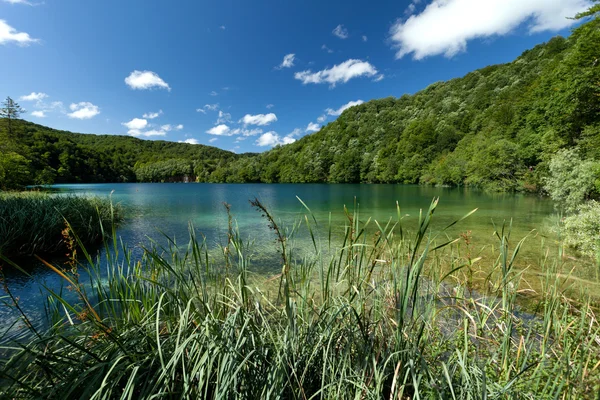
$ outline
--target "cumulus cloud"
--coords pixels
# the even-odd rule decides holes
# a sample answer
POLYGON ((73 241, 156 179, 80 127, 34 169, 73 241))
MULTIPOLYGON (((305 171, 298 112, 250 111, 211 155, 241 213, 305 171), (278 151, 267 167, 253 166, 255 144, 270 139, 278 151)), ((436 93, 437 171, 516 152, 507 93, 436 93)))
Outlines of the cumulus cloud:
POLYGON ((184 143, 196 145, 200 143, 199 142, 197 139, 193 138, 190 138, 183 141, 179 141, 179 143, 184 143))
POLYGON ((263 126, 268 125, 273 122, 277 121, 276 114, 272 113, 267 114, 263 114, 253 115, 248 114, 244 116, 240 122, 242 122, 246 125, 254 125, 263 126))
POLYGON ((157 112, 152 112, 143 114, 143 118, 149 119, 153 119, 157 118, 163 114, 163 112, 164 111, 160 110, 157 112))
POLYGON ((180 124, 178 124, 175 128, 175 130, 182 130, 184 127, 184 125, 180 124))
POLYGON ((406 21, 399 21, 391 27, 391 39, 397 49, 396 57, 401 58, 409 54, 418 60, 429 56, 442 55, 450 57, 465 51, 469 40, 505 35, 526 22, 530 33, 546 31, 555 31, 569 27, 577 21, 568 18, 588 9, 591 3, 585 0, 437 0, 433 0, 421 13, 410 16, 406 21))
POLYGON ((214 127, 205 132, 212 135, 221 136, 232 136, 233 134, 231 131, 230 127, 224 124, 222 124, 214 127))
POLYGON ((31 115, 35 117, 41 118, 45 118, 46 116, 45 112, 43 111, 38 111, 40 110, 31 112, 31 115))
POLYGON ((122 125, 126 127, 130 130, 138 130, 138 131, 146 128, 148 124, 147 119, 133 118, 131 121, 122 123, 122 125))
POLYGON ((331 116, 337 116, 341 115, 344 111, 352 107, 363 104, 365 102, 362 100, 358 100, 356 101, 351 101, 346 104, 345 104, 336 110, 334 110, 330 108, 326 109, 326 113, 331 116))
POLYGON ((141 71, 135 70, 125 79, 125 83, 132 89, 142 90, 156 88, 166 89, 169 91, 171 90, 170 86, 161 78, 155 72, 149 71, 141 71))
POLYGON ((73 112, 66 114, 70 118, 83 120, 86 119, 90 119, 101 113, 99 107, 89 102, 81 102, 79 103, 72 103, 69 108, 73 112))
POLYGON ((290 144, 296 141, 293 137, 289 136, 289 135, 282 138, 274 131, 270 131, 265 133, 258 138, 255 143, 258 146, 262 147, 280 145, 290 144))
POLYGON ((305 130, 305 132, 315 132, 319 131, 320 127, 318 124, 312 122, 310 123, 309 123, 305 130))
POLYGON ((317 122, 322 123, 327 119, 327 116, 326 115, 322 115, 317 118, 317 122))
POLYGON ((38 41, 38 39, 34 39, 27 33, 23 32, 19 32, 14 28, 9 25, 5 20, 0 19, 0 44, 5 44, 13 42, 21 46, 26 46, 30 44, 38 41))
POLYGON ((284 58, 282 62, 279 66, 278 68, 280 69, 285 68, 290 68, 294 66, 295 54, 291 53, 284 56, 284 58))
POLYGON ((348 31, 344 26, 340 24, 332 31, 333 35, 341 39, 347 39, 349 36, 348 31))
POLYGON ((40 101, 48 97, 49 96, 45 93, 37 92, 32 92, 31 94, 22 96, 18 99, 21 101, 40 101))
POLYGON ((368 62, 355 59, 350 59, 331 68, 320 71, 314 73, 310 70, 295 73, 295 79, 302 81, 303 84, 316 84, 329 83, 331 87, 335 87, 336 84, 340 83, 346 83, 351 79, 365 76, 370 77, 376 76, 378 72, 376 68, 368 62))

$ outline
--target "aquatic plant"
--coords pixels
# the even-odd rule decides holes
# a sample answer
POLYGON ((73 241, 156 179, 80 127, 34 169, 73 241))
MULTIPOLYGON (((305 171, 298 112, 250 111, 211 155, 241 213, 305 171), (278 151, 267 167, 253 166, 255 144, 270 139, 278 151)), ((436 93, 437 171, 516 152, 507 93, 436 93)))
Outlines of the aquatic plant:
POLYGON ((82 244, 87 246, 101 242, 103 238, 102 225, 109 226, 113 221, 117 223, 124 217, 120 206, 113 206, 109 198, 87 197, 72 195, 59 195, 41 192, 0 192, 0 254, 7 256, 41 254, 62 254, 67 248, 65 241, 65 236, 71 228, 78 234, 82 244))
MULTIPOLYGON (((68 270, 47 264, 70 285, 78 300, 70 301, 51 291, 47 311, 51 327, 44 331, 34 328, 23 313, 24 326, 5 339, 0 350, 7 356, 0 361, 0 391, 8 398, 113 399, 187 398, 402 399, 514 399, 596 398, 600 385, 600 329, 593 305, 586 301, 574 305, 562 296, 562 281, 556 273, 560 258, 542 260, 545 272, 537 314, 524 314, 517 304, 520 275, 514 267, 523 240, 513 244, 509 226, 497 226, 496 233, 499 243, 485 293, 478 293, 465 286, 463 276, 476 260, 462 253, 457 241, 429 228, 438 200, 420 215, 418 227, 412 234, 404 229, 399 207, 397 219, 382 223, 369 219, 362 223, 358 212, 346 210, 345 233, 341 243, 332 243, 331 224, 322 226, 306 206, 306 213, 294 226, 286 227, 257 199, 251 203, 264 215, 280 251, 279 273, 265 278, 253 273, 253 243, 242 240, 234 219, 230 217, 226 242, 218 251, 208 248, 206 238, 198 238, 191 226, 188 245, 150 243, 138 259, 116 239, 105 243, 108 257, 104 266, 87 252, 77 236, 73 236, 81 248, 79 268, 88 267, 90 280, 84 283, 68 270), (294 237, 301 231, 310 235, 311 248, 300 251, 294 247, 294 237)), ((4 257, 4 265, 19 268, 4 257)))

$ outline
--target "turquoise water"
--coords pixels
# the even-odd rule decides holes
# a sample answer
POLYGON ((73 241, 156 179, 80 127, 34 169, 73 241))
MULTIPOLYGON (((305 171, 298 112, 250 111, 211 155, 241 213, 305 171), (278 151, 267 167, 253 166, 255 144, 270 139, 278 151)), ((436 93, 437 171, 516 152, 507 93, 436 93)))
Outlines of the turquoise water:
MULTIPOLYGON (((166 243, 163 233, 183 244, 188 242, 188 223, 192 224, 197 233, 205 235, 210 245, 226 244, 227 215, 223 203, 229 204, 242 236, 255 241, 257 252, 271 255, 275 254, 275 239, 264 218, 250 205, 249 200, 258 198, 276 218, 289 226, 307 211, 297 197, 309 206, 325 232, 331 214, 334 236, 341 235, 345 221, 344 204, 352 211, 356 203, 360 211, 361 221, 365 221, 370 217, 384 223, 390 218, 396 219, 396 201, 400 205, 404 224, 409 227, 415 226, 420 209, 427 210, 434 197, 440 197, 440 202, 434 217, 434 229, 444 226, 478 207, 476 213, 453 229, 453 235, 471 230, 478 246, 494 242, 492 221, 499 225, 506 220, 514 219, 513 237, 520 238, 548 223, 548 218, 553 212, 553 204, 546 199, 533 196, 505 194, 492 195, 473 190, 397 185, 273 184, 80 184, 53 186, 60 193, 75 193, 84 195, 111 196, 114 203, 122 203, 126 211, 126 221, 118 228, 118 234, 126 245, 134 247, 136 255, 142 252, 140 245, 148 243, 149 238, 166 243)), ((43 320, 45 296, 41 292, 41 282, 54 289, 62 287, 64 283, 45 267, 24 260, 33 277, 27 277, 15 272, 7 271, 7 283, 15 296, 19 297, 21 306, 36 320, 43 320)), ((14 312, 5 306, 0 306, 0 317, 6 329, 15 318, 14 312)), ((262 261, 254 267, 262 273, 275 272, 279 267, 265 261, 268 257, 255 257, 262 261)), ((531 249, 524 256, 527 261, 536 260, 535 250, 531 249)))

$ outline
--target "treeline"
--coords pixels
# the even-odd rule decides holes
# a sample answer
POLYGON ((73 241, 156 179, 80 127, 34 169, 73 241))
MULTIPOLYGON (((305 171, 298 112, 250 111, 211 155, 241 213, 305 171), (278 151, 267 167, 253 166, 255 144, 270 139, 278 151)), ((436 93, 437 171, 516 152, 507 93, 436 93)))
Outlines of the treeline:
POLYGON ((183 179, 183 175, 192 180, 209 175, 224 163, 228 163, 238 157, 245 157, 213 147, 161 141, 147 141, 125 136, 101 135, 88 135, 56 130, 21 120, 13 120, 9 131, 7 119, 2 119, 0 123, 0 189, 11 189, 33 184, 71 183, 86 182, 96 183, 107 182, 133 182, 138 181, 159 182, 183 179))
MULTIPOLYGON (((543 188, 551 159, 560 149, 575 149, 579 157, 596 165, 600 159, 600 21, 594 19, 574 29, 568 38, 558 37, 525 52, 512 63, 487 67, 450 81, 436 83, 413 95, 376 100, 348 109, 335 121, 290 145, 280 146, 261 154, 236 155, 213 147, 156 141, 144 141, 129 137, 85 135, 57 131, 20 120, 13 129, 12 149, 0 143, 0 185, 7 186, 7 178, 29 183, 128 181, 168 181, 188 179, 204 182, 268 182, 411 183, 445 185, 465 185, 500 191, 537 191, 543 188)), ((0 135, 7 135, 6 129, 0 128, 0 135)))

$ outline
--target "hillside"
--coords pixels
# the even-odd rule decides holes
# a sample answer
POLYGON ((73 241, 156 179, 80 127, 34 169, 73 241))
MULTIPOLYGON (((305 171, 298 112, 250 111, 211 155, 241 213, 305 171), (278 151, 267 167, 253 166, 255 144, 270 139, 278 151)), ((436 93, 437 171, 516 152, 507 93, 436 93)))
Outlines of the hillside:
POLYGON ((600 160, 600 22, 595 19, 576 28, 568 38, 557 37, 524 53, 511 63, 486 67, 447 82, 436 83, 413 95, 371 101, 347 110, 334 122, 292 144, 276 148, 261 154, 238 155, 212 147, 159 141, 145 141, 130 137, 85 135, 59 131, 18 120, 13 135, 9 137, 5 124, 0 121, 0 188, 26 183, 132 181, 167 181, 187 175, 206 182, 334 182, 405 183, 466 185, 501 191, 538 190, 547 171, 549 159, 560 149, 576 147, 584 159, 600 160))
POLYGON ((13 132, 11 136, 6 128, 6 121, 0 121, 0 187, 15 187, 26 184, 93 182, 161 181, 178 180, 184 175, 195 176, 195 170, 208 174, 222 163, 226 163, 240 156, 214 147, 162 141, 149 141, 127 136, 82 134, 56 130, 29 122, 20 120, 13 122, 13 132))
POLYGON ((524 53, 512 63, 487 67, 470 73, 462 78, 436 83, 413 95, 372 101, 349 109, 319 132, 286 146, 278 148, 253 158, 241 159, 229 166, 225 175, 232 181, 297 182, 369 182, 468 185, 497 190, 536 190, 547 170, 548 160, 561 148, 578 146, 585 157, 597 160, 600 156, 600 31, 597 19, 575 29, 569 38, 557 37, 524 53))

